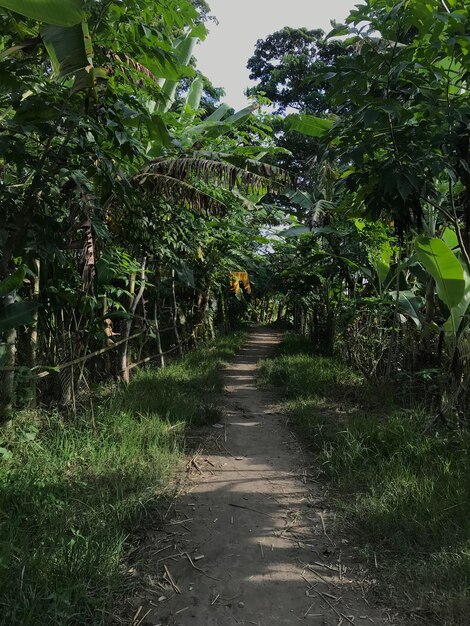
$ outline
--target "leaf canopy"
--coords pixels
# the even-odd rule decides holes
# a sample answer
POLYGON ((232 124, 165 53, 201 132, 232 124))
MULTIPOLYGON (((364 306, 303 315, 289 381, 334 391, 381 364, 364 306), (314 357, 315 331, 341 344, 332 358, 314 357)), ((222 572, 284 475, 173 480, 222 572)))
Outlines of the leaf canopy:
POLYGON ((8 9, 12 11, 41 22, 58 26, 71 27, 81 23, 85 17, 85 13, 82 0, 0 0, 0 7, 8 9))

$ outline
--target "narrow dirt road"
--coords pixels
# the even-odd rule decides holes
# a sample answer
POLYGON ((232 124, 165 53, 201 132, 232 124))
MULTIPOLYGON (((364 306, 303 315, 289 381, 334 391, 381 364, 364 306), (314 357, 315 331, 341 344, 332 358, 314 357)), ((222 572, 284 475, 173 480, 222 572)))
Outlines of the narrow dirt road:
POLYGON ((360 564, 350 559, 351 549, 346 539, 330 534, 332 520, 327 507, 325 486, 314 479, 318 472, 304 456, 301 447, 287 428, 284 417, 277 412, 272 395, 256 387, 256 366, 282 337, 278 332, 257 329, 251 332, 244 348, 225 370, 226 423, 218 429, 212 427, 203 449, 192 464, 191 487, 177 503, 177 516, 165 528, 168 548, 158 552, 158 573, 166 579, 166 587, 152 597, 144 625, 223 626, 234 624, 265 626, 283 624, 344 625, 397 624, 392 615, 374 604, 371 580, 360 564))

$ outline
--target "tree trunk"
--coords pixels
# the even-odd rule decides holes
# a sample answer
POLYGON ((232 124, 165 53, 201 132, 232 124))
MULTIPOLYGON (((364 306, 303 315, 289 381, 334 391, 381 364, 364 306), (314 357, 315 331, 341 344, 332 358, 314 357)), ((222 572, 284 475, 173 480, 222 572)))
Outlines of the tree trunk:
POLYGON ((180 357, 184 356, 183 355, 183 351, 180 337, 177 324, 178 322, 178 306, 176 298, 175 281, 175 271, 176 270, 172 269, 172 291, 173 309, 173 313, 172 317, 174 330, 175 338, 177 342, 178 350, 180 357))
MULTIPOLYGON (((14 396, 15 373, 13 369, 3 372, 0 381, 0 425, 10 426, 11 421, 11 416, 13 408, 14 396)), ((16 346, 17 332, 14 327, 4 333, 4 337, 5 355, 3 360, 5 368, 14 368, 16 361, 16 346)), ((4 296, 3 301, 5 307, 15 302, 16 294, 16 290, 4 296)))
MULTIPOLYGON (((37 364, 38 334, 38 309, 35 309, 33 316, 33 321, 30 330, 29 355, 29 365, 32 370, 37 364)), ((33 301, 38 302, 40 290, 40 260, 35 258, 34 263, 35 276, 34 274, 32 297, 33 295, 33 301)), ((29 404, 31 409, 35 409, 37 406, 37 378, 33 372, 30 383, 30 392, 31 396, 29 404)))
MULTIPOLYGON (((138 294, 132 297, 132 301, 129 312, 133 316, 125 322, 123 336, 124 342, 122 345, 120 357, 120 370, 119 374, 123 381, 127 384, 130 380, 127 354, 128 350, 128 342, 131 331, 133 320, 137 307, 143 296, 145 290, 146 280, 146 258, 143 259, 141 273, 141 282, 138 294)), ((131 276, 130 293, 133 294, 135 290, 135 275, 131 276)))
POLYGON ((201 293, 198 301, 196 321, 194 328, 194 335, 196 339, 200 336, 199 330, 200 331, 204 332, 204 327, 206 319, 207 312, 209 307, 210 299, 210 288, 205 288, 201 293))
POLYGON ((220 294, 220 306, 221 318, 222 328, 225 333, 228 329, 227 317, 226 306, 225 298, 224 294, 221 289, 220 294))
POLYGON ((160 360, 160 364, 162 368, 165 368, 165 358, 163 354, 161 340, 159 325, 158 314, 158 308, 157 301, 155 301, 154 306, 154 319, 155 331, 157 346, 157 352, 159 356, 160 360))

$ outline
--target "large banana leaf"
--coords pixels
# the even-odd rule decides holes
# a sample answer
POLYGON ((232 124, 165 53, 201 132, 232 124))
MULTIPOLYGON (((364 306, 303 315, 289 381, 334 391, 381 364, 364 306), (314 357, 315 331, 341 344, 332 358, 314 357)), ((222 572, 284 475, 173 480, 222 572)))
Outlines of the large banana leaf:
POLYGON ((37 303, 30 301, 23 301, 19 302, 16 302, 0 308, 0 333, 2 333, 13 328, 17 328, 24 325, 30 325, 34 319, 34 312, 38 307, 37 303))
POLYGON ((93 54, 91 38, 89 32, 82 0, 0 0, 0 7, 6 8, 43 23, 40 32, 44 44, 50 57, 55 76, 60 79, 69 76, 75 76, 74 91, 90 88, 94 85, 93 66, 93 54))
POLYGON ((196 111, 199 109, 204 86, 203 78, 197 77, 192 83, 186 100, 186 104, 190 109, 192 111, 196 111))
POLYGON ((470 304, 470 275, 469 275, 466 263, 461 256, 459 252, 459 261, 462 267, 465 281, 465 291, 459 303, 450 309, 450 316, 444 325, 444 329, 448 337, 457 336, 468 326, 469 321, 468 317, 470 304))
POLYGON ((72 27, 67 27, 45 24, 41 27, 41 36, 51 60, 56 78, 60 79, 69 76, 75 76, 74 92, 84 89, 94 88, 96 70, 93 66, 93 51, 92 42, 87 22, 82 22, 72 27))
POLYGON ((223 122, 231 124, 244 121, 258 108, 258 104, 252 103, 243 109, 226 118, 223 122))
MULTIPOLYGON (((174 51, 174 55, 181 66, 185 66, 189 64, 197 38, 192 36, 191 33, 180 39, 174 51)), ((164 81, 161 92, 162 102, 159 108, 158 112, 162 113, 168 111, 171 107, 174 101, 177 87, 179 81, 168 79, 164 81)))
POLYGON ((210 115, 204 120, 207 122, 217 122, 222 120, 230 109, 230 105, 223 103, 210 115))
POLYGON ((195 117, 195 112, 199 109, 203 91, 204 83, 201 77, 197 77, 192 81, 185 103, 184 110, 180 118, 180 122, 190 125, 193 121, 195 117))
POLYGON ((23 265, 14 272, 7 278, 0 282, 0 297, 18 289, 22 286, 26 273, 27 267, 23 265))
POLYGON ((370 260, 375 269, 382 286, 384 284, 389 274, 390 270, 390 265, 392 257, 392 249, 389 241, 385 241, 379 250, 375 251, 375 253, 370 255, 370 260))
POLYGON ((55 74, 57 78, 61 78, 75 74, 79 71, 85 69, 89 64, 87 53, 85 48, 84 33, 81 23, 71 27, 64 27, 47 24, 43 25, 40 32, 42 39, 50 57, 55 74))
POLYGON ((85 14, 82 0, 0 0, 0 7, 2 7, 38 21, 59 26, 71 27, 82 22, 85 14))
POLYGON ((395 302, 397 301, 399 311, 404 315, 410 318, 419 329, 422 325, 422 317, 420 311, 423 305, 423 298, 416 296, 412 291, 408 290, 406 291, 402 291, 398 293, 398 302, 397 299, 397 291, 390 291, 389 294, 395 302))
POLYGON ((442 301, 450 309, 459 305, 464 295, 466 285, 462 266, 457 257, 445 242, 439 239, 421 236, 416 241, 416 249, 419 260, 428 272, 434 279, 436 283, 437 294, 442 301))
POLYGON ((306 114, 290 114, 285 119, 286 129, 295 131, 310 137, 320 137, 327 133, 333 127, 333 121, 328 119, 321 118, 306 114))

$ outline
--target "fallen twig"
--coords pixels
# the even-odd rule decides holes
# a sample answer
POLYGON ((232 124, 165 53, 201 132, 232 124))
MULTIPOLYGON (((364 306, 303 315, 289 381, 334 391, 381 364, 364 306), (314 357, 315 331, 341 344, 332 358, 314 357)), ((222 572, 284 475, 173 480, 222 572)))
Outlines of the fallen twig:
POLYGON ((171 574, 167 566, 165 565, 164 564, 164 568, 169 582, 176 593, 181 594, 181 590, 176 583, 171 574))
POLYGON ((233 503, 229 503, 229 507, 230 506, 251 511, 255 512, 262 515, 270 517, 274 517, 271 514, 263 512, 253 508, 246 506, 233 503))
POLYGON ((307 567, 309 571, 317 576, 323 582, 328 585, 334 584, 327 580, 320 574, 309 565, 305 566, 307 567))
POLYGON ((149 609, 143 616, 135 625, 135 626, 139 626, 143 623, 144 619, 148 616, 151 611, 151 609, 149 609))
POLYGON ((291 529, 297 522, 300 516, 300 511, 297 511, 293 517, 286 525, 284 529, 282 530, 278 536, 281 537, 291 529))
POLYGON ((215 581, 219 581, 219 579, 212 576, 208 574, 203 570, 194 564, 194 563, 191 557, 187 551, 185 555, 194 569, 202 573, 206 577, 215 581))
POLYGON ((174 615, 177 615, 189 609, 189 607, 185 607, 181 609, 177 611, 176 611, 174 615))
POLYGON ((326 564, 319 562, 313 562, 313 564, 330 570, 336 573, 338 573, 338 569, 332 567, 326 564))
POLYGON ((305 618, 313 607, 314 605, 315 604, 311 604, 310 606, 304 614, 303 617, 305 618))
POLYGON ((325 601, 332 610, 336 613, 338 617, 344 619, 354 626, 357 626, 352 620, 345 615, 338 611, 326 597, 324 597, 324 594, 313 589, 313 590, 319 597, 325 601))

